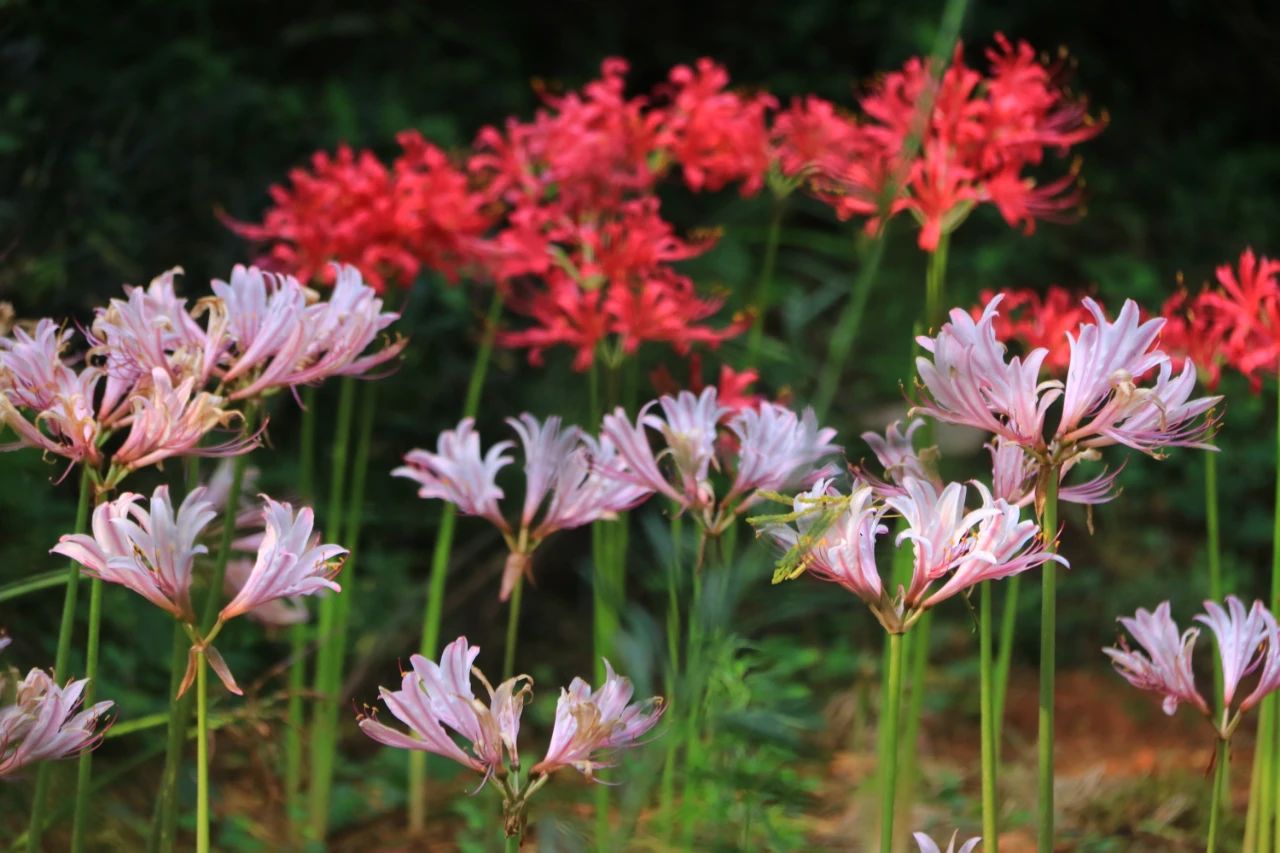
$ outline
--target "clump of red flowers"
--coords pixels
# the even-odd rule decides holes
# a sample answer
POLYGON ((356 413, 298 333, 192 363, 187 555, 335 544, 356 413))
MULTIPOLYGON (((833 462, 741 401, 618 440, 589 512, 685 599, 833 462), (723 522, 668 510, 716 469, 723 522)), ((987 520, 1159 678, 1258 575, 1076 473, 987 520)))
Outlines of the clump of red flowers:
POLYGON ((1263 377, 1280 371, 1280 261, 1256 255, 1250 247, 1242 252, 1236 267, 1226 263, 1215 270, 1216 286, 1208 284, 1194 297, 1183 289, 1168 299, 1160 311, 1166 321, 1162 334, 1162 346, 1179 364, 1189 357, 1201 371, 1201 377, 1211 389, 1218 384, 1224 366, 1235 370, 1248 379, 1254 390, 1260 389, 1263 377))
POLYGON ((1079 293, 1058 285, 1050 285, 1044 293, 1030 288, 1009 288, 998 291, 985 290, 980 293, 980 305, 970 310, 975 319, 980 318, 986 305, 998 295, 1002 297, 999 313, 992 325, 998 339, 1006 344, 1013 343, 1024 353, 1039 348, 1049 350, 1044 362, 1045 369, 1056 374, 1063 374, 1069 365, 1071 352, 1067 335, 1076 331, 1082 323, 1093 322, 1093 317, 1084 306, 1079 293))

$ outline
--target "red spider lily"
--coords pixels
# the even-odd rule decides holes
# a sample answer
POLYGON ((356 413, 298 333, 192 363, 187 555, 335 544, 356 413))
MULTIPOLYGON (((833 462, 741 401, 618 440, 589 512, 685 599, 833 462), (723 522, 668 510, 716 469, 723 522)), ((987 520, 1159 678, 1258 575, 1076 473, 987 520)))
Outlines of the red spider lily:
POLYGON ((769 94, 742 95, 728 90, 729 76, 724 67, 707 58, 701 58, 694 66, 678 65, 669 73, 671 105, 667 108, 660 144, 682 168, 686 184, 695 191, 717 191, 734 182, 739 182, 741 195, 748 196, 760 190, 769 167, 770 149, 766 113, 778 104, 769 94))
POLYGON ((1201 380, 1211 390, 1217 388, 1221 378, 1225 352, 1225 330, 1212 306, 1207 303, 1203 292, 1193 297, 1184 289, 1169 297, 1161 308, 1160 316, 1166 321, 1161 331, 1160 346, 1168 353, 1175 368, 1180 369, 1189 361, 1197 368, 1201 380))
MULTIPOLYGON (((749 389, 759 378, 758 372, 753 369, 738 371, 727 365, 722 364, 716 385, 720 405, 735 414, 749 408, 756 408, 767 399, 764 395, 753 392, 749 389)), ((700 353, 693 353, 688 357, 689 377, 687 384, 681 384, 664 364, 650 374, 650 381, 655 391, 660 395, 675 396, 680 390, 689 390, 698 395, 707 386, 702 377, 702 361, 700 353)), ((787 402, 779 398, 777 402, 787 402)))
POLYGON ((1241 254, 1237 269, 1225 264, 1216 269, 1217 288, 1207 288, 1198 300, 1199 304, 1216 315, 1214 321, 1221 334, 1222 356, 1231 366, 1248 378, 1255 388, 1261 384, 1261 374, 1275 373, 1280 355, 1280 261, 1258 256, 1249 248, 1241 254))
MULTIPOLYGON (((985 306, 998 294, 1002 297, 1002 312, 996 316, 993 325, 997 337, 1000 342, 1017 344, 1024 353, 1044 347, 1049 353, 1044 362, 1044 369, 1056 375, 1062 375, 1069 365, 1071 352, 1067 335, 1092 319, 1077 293, 1057 285, 1050 285, 1044 293, 1030 288, 1013 289, 1009 288, 999 291, 985 290, 980 293, 980 306, 985 306)), ((982 316, 982 307, 976 307, 970 310, 976 320, 982 316)), ((1167 324, 1163 335, 1168 336, 1167 324)))
POLYGON ((390 280, 407 287, 425 265, 453 278, 474 259, 475 243, 491 223, 483 211, 484 198, 471 190, 468 175, 450 163, 443 153, 411 130, 397 137, 404 151, 390 169, 372 153, 341 146, 334 156, 322 151, 312 156, 311 169, 295 168, 289 174, 289 185, 274 185, 270 191, 273 203, 260 225, 227 220, 232 229, 245 238, 267 244, 266 256, 259 261, 265 266, 297 276, 300 280, 333 283, 334 269, 329 265, 335 261, 356 265, 379 292, 390 280))

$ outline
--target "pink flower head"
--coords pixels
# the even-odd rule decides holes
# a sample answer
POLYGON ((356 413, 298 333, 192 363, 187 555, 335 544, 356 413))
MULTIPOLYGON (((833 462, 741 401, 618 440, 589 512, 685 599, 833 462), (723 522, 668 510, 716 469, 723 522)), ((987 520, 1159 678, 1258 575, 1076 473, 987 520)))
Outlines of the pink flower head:
POLYGON ((216 514, 213 507, 205 498, 205 489, 198 488, 189 493, 175 513, 167 487, 162 485, 152 493, 149 511, 138 506, 141 495, 126 493, 115 500, 101 504, 94 511, 92 522, 93 534, 64 535, 52 550, 81 564, 88 573, 105 581, 125 586, 183 622, 194 623, 195 617, 190 599, 190 589, 195 558, 208 550, 196 541, 216 514))
POLYGON ((738 441, 736 478, 725 500, 761 489, 773 491, 807 486, 833 473, 833 465, 817 466, 823 458, 838 452, 840 448, 832 442, 837 430, 819 427, 813 410, 807 408, 801 416, 786 407, 766 402, 755 408, 744 409, 729 421, 728 428, 738 441))
POLYGON ((274 384, 281 377, 288 374, 301 359, 309 343, 310 330, 306 324, 308 295, 295 277, 264 272, 257 267, 236 265, 229 281, 214 280, 211 287, 218 300, 214 309, 224 312, 228 336, 233 347, 230 365, 221 378, 225 384, 258 373, 249 383, 256 391, 274 384))
MULTIPOLYGON (((625 471, 625 464, 619 459, 616 448, 606 439, 598 440, 575 429, 576 434, 574 442, 555 467, 549 489, 550 495, 538 524, 530 529, 532 538, 538 541, 556 531, 576 528, 600 519, 612 519, 619 513, 635 506, 652 494, 652 490, 610 475, 610 471, 625 471)), ((526 447, 526 466, 531 467, 533 457, 526 447)), ((530 423, 533 417, 524 414, 530 423)))
POLYGON ((884 494, 901 492, 901 483, 909 477, 919 480, 937 481, 937 475, 931 472, 931 466, 915 448, 913 442, 913 434, 924 426, 924 420, 916 418, 910 421, 904 431, 901 421, 895 421, 888 426, 883 436, 873 431, 864 432, 861 436, 870 447, 880 463, 888 482, 880 481, 859 470, 859 474, 884 494))
POLYGON ((966 554, 959 560, 941 587, 927 597, 920 606, 929 608, 984 581, 1000 579, 1018 574, 1052 561, 1067 565, 1066 560, 1047 549, 1035 520, 1022 518, 1018 507, 1000 499, 995 499, 980 483, 975 485, 983 498, 982 517, 970 535, 966 554))
POLYGON ((47 406, 34 411, 34 420, 27 420, 11 399, 24 396, 16 387, 4 388, 4 371, 0 368, 0 424, 7 424, 19 438, 16 444, 0 445, 0 450, 10 450, 20 447, 34 447, 47 453, 63 457, 74 463, 86 461, 94 465, 100 464, 102 458, 99 443, 104 428, 94 414, 94 399, 102 375, 96 368, 87 368, 78 375, 71 371, 55 371, 52 378, 57 382, 56 388, 43 387, 41 394, 47 394, 47 406))
MULTIPOLYGON (((981 837, 975 837, 963 842, 958 851, 955 847, 958 831, 953 833, 946 849, 945 853, 972 853, 981 841, 981 837)), ((925 834, 917 831, 913 836, 919 848, 919 853, 942 853, 941 847, 925 834)))
POLYGON ((728 410, 718 405, 716 388, 705 388, 699 396, 683 390, 675 396, 664 396, 643 406, 633 425, 621 407, 603 419, 602 435, 617 448, 618 457, 627 467, 624 479, 664 495, 684 507, 707 507, 715 497, 708 481, 710 467, 715 458, 718 423, 728 410), (666 446, 656 457, 649 444, 648 429, 661 433, 666 446), (658 463, 664 457, 669 458, 674 471, 673 481, 669 481, 658 463), (662 415, 651 412, 656 405, 661 407, 662 415))
POLYGON ((910 542, 914 553, 913 575, 904 601, 909 606, 925 603, 924 593, 932 583, 951 573, 969 552, 973 528, 992 514, 992 507, 987 507, 971 512, 966 511, 967 488, 959 483, 950 483, 940 489, 931 482, 909 478, 904 481, 902 494, 889 496, 885 502, 905 520, 906 527, 898 536, 895 545, 899 547, 905 542, 910 542))
POLYGON ((808 491, 794 498, 795 525, 773 523, 764 525, 761 530, 786 552, 803 551, 798 555, 806 571, 820 579, 835 582, 859 597, 878 613, 884 597, 884 590, 875 559, 875 539, 889 530, 881 521, 888 509, 876 500, 872 487, 864 485, 856 486, 834 520, 824 520, 823 498, 840 497, 828 480, 820 480, 808 491))
POLYGON ((1104 649, 1119 673, 1134 687, 1163 695, 1163 708, 1166 714, 1172 715, 1180 702, 1190 703, 1206 714, 1210 713, 1208 705, 1196 689, 1192 669, 1192 651, 1199 632, 1194 627, 1181 634, 1170 614, 1170 604, 1166 601, 1157 606, 1153 613, 1140 608, 1133 617, 1119 620, 1138 644, 1140 650, 1131 650, 1122 636, 1118 646, 1104 649))
POLYGON ((336 268, 335 280, 329 299, 309 306, 301 319, 307 341, 292 364, 287 363, 284 353, 294 354, 293 348, 286 348, 256 380, 233 394, 234 399, 248 398, 274 387, 286 387, 317 383, 332 376, 361 376, 397 356, 408 343, 407 339, 400 339, 369 355, 362 355, 382 331, 399 318, 399 314, 382 311, 383 303, 374 289, 364 284, 360 274, 353 266, 341 265, 336 268))
POLYGON ((488 777, 502 769, 504 749, 513 766, 519 767, 517 740, 522 709, 530 693, 527 676, 518 676, 502 683, 495 691, 473 665, 480 648, 469 646, 465 637, 460 637, 444 648, 439 664, 418 655, 411 656, 411 669, 403 674, 401 689, 396 691, 380 688, 380 696, 387 709, 410 730, 408 734, 380 723, 372 712, 359 718, 359 726, 366 735, 387 746, 429 752, 446 757, 488 777), (473 671, 489 691, 489 706, 482 704, 474 695, 471 684, 473 671), (468 745, 469 751, 459 746, 449 731, 461 737, 468 745))
MULTIPOLYGON (((1216 637, 1223 675, 1223 707, 1230 707, 1242 679, 1249 675, 1266 661, 1275 670, 1275 665, 1270 659, 1275 657, 1276 622, 1274 618, 1260 601, 1255 601, 1247 613, 1241 600, 1234 596, 1227 596, 1225 609, 1213 600, 1204 602, 1206 613, 1197 615, 1194 620, 1209 627, 1216 637)), ((1242 712, 1276 687, 1274 682, 1268 689, 1255 690, 1241 706, 1242 712)))
MULTIPOLYGON (((286 598, 272 599, 245 612, 245 616, 269 628, 279 628, 308 622, 309 612, 301 596, 291 596, 286 598)), ((241 591, 252 574, 254 560, 246 558, 235 558, 228 561, 224 577, 224 592, 231 597, 237 596, 241 591)))
POLYGON ((156 277, 147 287, 126 287, 126 299, 112 299, 107 307, 98 309, 92 328, 94 351, 104 358, 107 383, 100 411, 109 412, 138 383, 148 381, 156 369, 164 370, 175 383, 187 376, 195 377, 197 385, 204 385, 222 358, 227 342, 221 335, 223 327, 215 321, 212 335, 200 327, 175 291, 174 279, 183 269, 176 267, 156 277))
POLYGON ((946 422, 971 426, 1028 445, 1040 443, 1046 411, 1060 394, 1057 383, 1039 381, 1039 371, 1048 351, 1041 349, 1033 350, 1025 356, 1006 360, 1005 346, 995 337, 994 324, 1001 298, 998 294, 986 307, 978 321, 958 308, 951 312, 950 319, 933 338, 921 337, 917 341, 933 357, 918 356, 916 363, 920 378, 930 398, 916 409, 946 422))
POLYGON ((595 691, 583 679, 575 678, 567 689, 563 689, 557 704, 554 726, 546 755, 530 772, 537 774, 550 774, 563 767, 572 767, 593 781, 597 770, 612 766, 600 753, 610 750, 635 747, 639 738, 655 726, 664 711, 663 698, 655 697, 643 702, 631 702, 634 689, 629 679, 617 675, 605 659, 605 683, 595 691))
POLYGON ((54 407, 57 397, 63 390, 76 385, 75 374, 63 361, 63 352, 74 334, 72 329, 61 329, 53 320, 45 318, 38 321, 32 335, 20 327, 13 328, 13 338, 0 336, 0 396, 6 397, 15 407, 28 409, 37 413, 54 407))
POLYGON ((396 468, 391 474, 414 480, 420 484, 419 497, 442 499, 455 505, 462 514, 485 517, 505 533, 511 532, 499 509, 498 502, 505 495, 496 482, 497 473, 513 460, 505 454, 513 445, 507 440, 493 445, 482 459, 480 451, 480 437, 474 429, 474 419, 466 418, 453 430, 447 430, 439 435, 436 453, 420 449, 411 450, 405 457, 406 465, 396 468))
POLYGON ((101 740, 102 734, 97 728, 101 718, 114 704, 110 701, 102 701, 77 712, 89 679, 69 682, 66 687, 60 687, 49 674, 33 668, 22 681, 13 686, 4 674, 0 672, 0 696, 13 697, 13 704, 0 706, 0 778, 9 777, 25 767, 41 761, 62 759, 92 748, 101 740))
POLYGON ((294 596, 315 594, 325 589, 337 592, 341 588, 332 579, 342 567, 340 558, 348 552, 337 544, 318 544, 319 536, 313 537, 314 515, 310 508, 304 507, 295 513, 290 504, 277 502, 263 494, 265 531, 253 566, 236 596, 219 613, 219 621, 226 621, 275 600, 294 596))
POLYGON ((132 471, 177 456, 228 456, 247 452, 257 445, 257 436, 233 439, 220 445, 202 447, 200 443, 207 434, 218 428, 227 426, 240 417, 238 413, 221 408, 224 399, 207 392, 196 390, 195 378, 189 376, 175 387, 165 369, 154 368, 148 386, 130 397, 132 411, 128 419, 129 433, 112 458, 112 462, 132 471))

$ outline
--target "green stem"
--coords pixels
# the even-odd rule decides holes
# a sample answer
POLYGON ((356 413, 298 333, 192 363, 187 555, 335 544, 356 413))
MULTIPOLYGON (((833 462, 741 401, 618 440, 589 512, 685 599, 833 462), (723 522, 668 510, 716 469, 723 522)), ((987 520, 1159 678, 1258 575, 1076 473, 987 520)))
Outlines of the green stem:
MULTIPOLYGON (((438 644, 443 608, 445 584, 456 523, 456 506, 447 503, 443 508, 431 562, 421 638, 420 653, 429 658, 435 657, 438 644)), ((503 303, 502 291, 495 286, 487 314, 480 344, 468 383, 463 413, 463 417, 474 417, 477 411, 494 344, 500 314, 503 303)), ((426 754, 413 749, 409 756, 409 794, 408 811, 410 832, 420 833, 426 825, 426 754)))
POLYGON ((170 683, 167 695, 169 702, 165 760, 154 823, 147 848, 152 851, 171 851, 173 847, 177 808, 177 783, 185 740, 184 730, 190 701, 188 697, 177 698, 177 694, 187 657, 190 640, 181 622, 175 622, 170 655, 170 683))
MULTIPOLYGON (((1038 736, 1038 848, 1041 853, 1052 853, 1054 846, 1054 729, 1055 706, 1056 628, 1056 562, 1047 562, 1042 569, 1041 631, 1038 736)), ((1051 549, 1057 538, 1057 499, 1060 474, 1056 466, 1050 466, 1044 471, 1043 491, 1042 534, 1051 549)))
POLYGON ((949 244, 949 234, 943 233, 934 252, 929 256, 926 275, 925 322, 926 330, 932 330, 942 321, 945 311, 945 279, 948 260, 949 244))
MULTIPOLYGON (((285 802, 291 841, 295 843, 301 838, 305 807, 301 797, 303 761, 304 757, 303 732, 305 725, 305 709, 303 699, 306 680, 306 652, 308 628, 305 624, 296 624, 290 627, 290 662, 288 680, 287 721, 285 733, 285 769, 284 776, 285 802)), ((317 417, 317 388, 309 385, 303 390, 300 435, 298 490, 303 505, 313 505, 315 498, 315 473, 317 417)))
POLYGON ((981 731, 982 799, 982 820, 984 844, 985 849, 994 851, 998 849, 998 822, 997 789, 998 757, 995 740, 996 722, 994 711, 992 656, 992 623, 993 619, 991 581, 980 584, 979 635, 981 697, 980 701, 981 731))
POLYGON ((1250 792, 1246 816, 1244 841, 1242 847, 1243 853, 1257 853, 1261 849, 1257 844, 1259 828, 1259 813, 1261 802, 1261 789, 1264 766, 1263 756, 1268 750, 1266 733, 1270 731, 1270 706, 1264 701, 1260 708, 1256 733, 1250 784, 1250 792))
POLYGON ((898 730, 902 690, 903 646, 903 635, 891 632, 888 636, 889 652, 889 675, 886 694, 881 705, 885 712, 880 724, 885 729, 884 740, 889 746, 885 754, 887 760, 882 763, 880 769, 881 776, 880 847, 881 853, 892 853, 895 798, 897 783, 897 754, 898 730))
POLYGON ((907 678, 910 688, 905 715, 905 725, 898 740, 899 761, 902 765, 898 775, 897 807, 899 815, 910 824, 912 816, 919 774, 919 752, 918 747, 925 692, 925 681, 933 611, 925 611, 909 634, 904 636, 904 658, 908 665, 907 678))
MULTIPOLYGON (((1221 603, 1225 592, 1222 575, 1220 546, 1219 505, 1217 477, 1217 452, 1204 452, 1205 468, 1205 506, 1206 520, 1209 599, 1221 603)), ((1213 655, 1215 709, 1217 717, 1221 717, 1223 692, 1223 672, 1220 654, 1213 655)))
MULTIPOLYGON (((68 562, 64 599, 55 658, 54 672, 57 678, 66 681, 68 673, 69 658, 80 576, 80 564, 73 560, 68 562)), ((34 797, 27 836, 29 852, 41 851, 41 840, 45 802, 53 766, 53 762, 43 762, 38 766, 34 797)), ((74 533, 82 533, 87 529, 93 486, 92 472, 86 464, 81 470, 74 533)))
POLYGON ((853 283, 850 297, 838 318, 834 329, 829 339, 827 356, 812 400, 820 421, 825 418, 832 402, 845 364, 848 360, 859 332, 867 301, 882 261, 890 219, 885 218, 873 237, 860 270, 853 283))
POLYGON ((516 579, 511 594, 508 607, 508 618, 504 651, 503 676, 504 681, 514 676, 515 658, 517 647, 520 614, 523 594, 524 577, 522 572, 516 579))
MULTIPOLYGON (((679 507, 673 506, 671 510, 670 527, 672 554, 667 573, 667 587, 668 603, 666 628, 668 652, 667 670, 664 681, 665 693, 669 703, 675 702, 680 672, 680 619, 679 586, 681 578, 682 536, 683 517, 679 512, 679 507)), ((679 739, 670 735, 666 739, 666 745, 660 791, 660 806, 662 837, 667 846, 671 845, 674 828, 674 803, 676 759, 679 739)), ((673 713, 668 705, 668 715, 673 713)), ((683 713, 682 707, 677 713, 683 713)))
MULTIPOLYGON (((696 803, 694 794, 702 759, 699 739, 701 702, 703 694, 703 669, 702 660, 704 651, 703 628, 703 566, 695 562, 691 572, 692 591, 687 618, 685 664, 685 693, 687 705, 683 720, 684 726, 683 793, 682 826, 682 845, 684 849, 692 849, 699 807, 696 803)), ((706 559, 706 553, 713 549, 707 547, 705 530, 700 530, 699 556, 702 561, 706 559)))
MULTIPOLYGON (((103 588, 102 579, 94 577, 90 583, 90 604, 87 637, 85 677, 88 681, 84 693, 85 707, 92 705, 96 694, 103 588)), ((93 749, 82 751, 78 759, 76 791, 72 830, 71 850, 75 853, 81 853, 84 848, 84 836, 88 815, 93 749)))
POLYGON ((512 835, 504 835, 504 849, 505 853, 518 853, 521 845, 521 840, 518 836, 512 835))
POLYGON ((747 355, 747 367, 757 366, 760 346, 762 341, 765 316, 772 303, 772 287, 785 205, 782 199, 774 198, 764 255, 751 306, 754 311, 753 321, 748 340, 747 355))
POLYGON ((1225 796, 1227 790, 1228 741, 1219 737, 1215 759, 1215 770, 1211 793, 1210 814, 1206 845, 1206 853, 1216 853, 1217 848, 1225 796))
POLYGON ((1016 640, 1016 627, 1020 585, 1020 576, 1015 575, 1007 579, 1001 617, 999 644, 996 661, 994 683, 995 690, 993 711, 994 739, 998 759, 1001 753, 1004 713, 1011 666, 1013 646, 1016 640))
POLYGON ((209 787, 208 736, 207 703, 207 668, 204 654, 200 652, 197 656, 196 698, 197 708, 197 816, 196 825, 197 841, 196 845, 197 853, 207 853, 210 849, 210 810, 209 787))
POLYGON ((328 829, 329 806, 337 749, 337 713, 340 703, 341 680, 358 545, 355 541, 363 503, 363 490, 370 446, 376 385, 368 384, 360 407, 355 405, 354 379, 344 378, 339 407, 339 424, 332 453, 333 465, 329 509, 325 522, 330 536, 347 547, 349 554, 343 568, 341 591, 324 599, 321 605, 318 654, 314 682, 316 695, 322 698, 313 709, 310 743, 311 766, 309 796, 309 837, 323 840, 328 829), (345 491, 351 423, 355 408, 360 408, 360 424, 350 492, 345 491))

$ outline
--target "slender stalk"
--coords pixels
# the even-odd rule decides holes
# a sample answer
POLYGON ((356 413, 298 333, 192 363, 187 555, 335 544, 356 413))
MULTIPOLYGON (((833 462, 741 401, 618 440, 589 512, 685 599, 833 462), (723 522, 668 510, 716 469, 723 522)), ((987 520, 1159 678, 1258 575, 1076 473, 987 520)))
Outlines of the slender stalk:
POLYGON ((897 751, 893 745, 897 743, 902 688, 903 648, 903 635, 891 632, 888 636, 889 652, 889 676, 886 695, 882 704, 884 715, 879 724, 885 728, 885 741, 890 745, 885 754, 886 760, 880 766, 881 781, 880 846, 881 853, 892 853, 895 798, 897 783, 897 751))
MULTIPOLYGON (((68 675, 69 658, 80 576, 80 565, 74 560, 68 562, 63 605, 59 630, 54 669, 57 678, 65 681, 68 675)), ((44 810, 53 762, 43 762, 38 766, 34 796, 27 835, 28 851, 35 853, 41 849, 44 810)), ((87 529, 93 485, 92 473, 88 466, 82 466, 74 529, 74 533, 82 533, 87 529)))
POLYGON ((688 706, 684 715, 684 745, 682 802, 682 847, 691 850, 699 807, 695 802, 694 792, 701 760, 699 719, 702 693, 704 640, 703 635, 703 567, 700 563, 706 553, 712 549, 707 547, 705 530, 700 530, 699 555, 691 571, 692 587, 688 617, 685 671, 685 694, 688 706))
POLYGON ((510 835, 504 835, 504 849, 505 853, 518 853, 521 845, 521 840, 518 836, 510 835))
POLYGON ((196 825, 197 841, 196 845, 197 853, 207 853, 210 849, 210 814, 207 701, 207 668, 204 654, 200 652, 197 656, 196 701, 197 705, 197 816, 196 825))
POLYGON ((1225 794, 1227 790, 1228 776, 1228 750, 1229 742, 1219 737, 1215 759, 1215 770, 1211 793, 1210 814, 1206 845, 1206 853, 1216 853, 1220 831, 1220 826, 1223 815, 1225 794))
POLYGON ((317 661, 318 694, 331 699, 315 707, 313 720, 311 786, 311 830, 313 837, 323 839, 327 831, 329 809, 338 740, 338 714, 352 602, 355 591, 355 571, 359 553, 365 489, 377 400, 377 384, 366 383, 361 401, 359 428, 352 470, 352 484, 344 516, 345 528, 340 532, 336 525, 331 531, 350 551, 343 568, 341 591, 325 600, 334 604, 331 631, 325 642, 330 652, 317 661))
POLYGON ((1250 793, 1246 815, 1245 834, 1242 849, 1245 853, 1257 853, 1260 849, 1257 844, 1263 763, 1262 758, 1265 746, 1264 733, 1269 730, 1270 707, 1265 702, 1260 706, 1250 782, 1250 793))
MULTIPOLYGON (((306 680, 306 649, 308 634, 308 626, 300 623, 290 627, 290 663, 288 680, 287 721, 284 736, 285 760, 284 783, 286 808, 291 840, 296 843, 301 836, 304 807, 301 797, 303 758, 303 732, 305 725, 305 712, 303 698, 306 680)), ((315 497, 315 476, 317 407, 317 392, 315 386, 308 386, 303 390, 300 437, 298 489, 302 504, 313 505, 315 497)))
MULTIPOLYGON (((665 693, 670 703, 676 698, 680 668, 680 619, 679 586, 681 578, 682 536, 683 517, 679 512, 679 508, 673 506, 669 523, 672 546, 672 554, 667 574, 668 607, 666 628, 668 651, 668 661, 665 676, 665 693)), ((673 838, 674 824, 673 810, 675 789, 675 770, 679 739, 670 735, 665 738, 666 744, 660 790, 660 809, 663 840, 669 847, 673 838)), ((683 707, 674 712, 683 714, 683 707)), ((668 715, 673 713, 669 708, 668 715)))
MULTIPOLYGON (((1221 565, 1218 487, 1217 482, 1217 452, 1204 452, 1205 472, 1205 505, 1206 521, 1209 598, 1217 602, 1221 602, 1225 593, 1221 565)), ((1217 715, 1221 717, 1223 692, 1223 675, 1221 657, 1216 653, 1213 658, 1216 709, 1217 715)))
POLYGON ((514 676, 515 658, 517 647, 520 615, 523 593, 524 578, 522 574, 516 578, 508 605, 508 619, 504 652, 503 677, 504 681, 514 676))
POLYGON ((993 738, 998 759, 1001 753, 1002 736, 1005 705, 1011 666, 1013 646, 1016 639, 1016 626, 1020 584, 1020 575, 1015 575, 1005 580, 1005 594, 1002 608, 998 650, 995 665, 993 715, 994 733, 993 738))
MULTIPOLYGON (((1048 562, 1042 567, 1041 632, 1038 733, 1038 848, 1041 853, 1052 853, 1054 845, 1054 742, 1056 643, 1056 562, 1048 562)), ((1059 471, 1052 465, 1043 474, 1043 508, 1041 521, 1043 535, 1050 548, 1056 542, 1059 471)))
POLYGON ((747 353, 747 367, 757 366, 760 346, 762 341, 765 316, 772 303, 772 288, 785 205, 784 200, 775 197, 773 201, 769 227, 766 239, 765 251, 751 306, 754 311, 753 321, 748 340, 747 353))
POLYGON ((982 785, 982 819, 984 846, 987 850, 998 850, 998 825, 997 786, 998 760, 995 740, 996 722, 994 715, 994 695, 992 649, 992 627, 993 615, 991 581, 980 584, 979 624, 981 745, 982 785))
MULTIPOLYGON (((103 587, 102 579, 94 577, 90 581, 90 600, 85 675, 88 680, 84 693, 85 707, 92 705, 96 694, 103 587)), ((75 853, 81 853, 84 848, 86 824, 88 820, 89 798, 93 750, 84 750, 78 758, 76 791, 72 830, 71 850, 75 853)))
MULTIPOLYGON (((446 503, 442 511, 430 568, 427 597, 424 612, 420 651, 425 657, 434 658, 438 644, 443 610, 445 584, 456 523, 456 506, 446 503)), ((477 411, 494 344, 503 298, 502 291, 495 287, 493 292, 476 358, 469 378, 463 413, 463 417, 474 417, 477 411)), ((409 794, 408 811, 410 832, 420 833, 426 825, 426 754, 412 749, 409 756, 409 794)))

